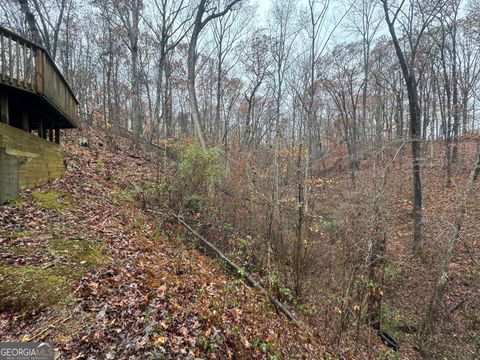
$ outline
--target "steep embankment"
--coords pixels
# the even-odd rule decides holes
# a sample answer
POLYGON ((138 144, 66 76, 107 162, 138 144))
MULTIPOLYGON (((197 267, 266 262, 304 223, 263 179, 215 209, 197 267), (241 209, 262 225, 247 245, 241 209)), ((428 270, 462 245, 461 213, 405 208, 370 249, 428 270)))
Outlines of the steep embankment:
POLYGON ((63 358, 182 358, 258 358, 273 359, 300 356, 313 359, 322 359, 323 349, 306 333, 290 324, 282 315, 277 315, 268 299, 239 280, 226 275, 219 263, 204 256, 181 239, 181 230, 167 224, 159 226, 140 209, 136 196, 138 187, 154 178, 154 158, 148 154, 130 154, 127 141, 114 152, 107 150, 104 139, 99 134, 89 135, 90 147, 76 145, 81 133, 70 133, 69 143, 64 146, 68 171, 63 177, 47 185, 23 192, 19 200, 0 207, 0 340, 5 341, 51 341, 63 358), (164 234, 168 228, 169 237, 164 234))

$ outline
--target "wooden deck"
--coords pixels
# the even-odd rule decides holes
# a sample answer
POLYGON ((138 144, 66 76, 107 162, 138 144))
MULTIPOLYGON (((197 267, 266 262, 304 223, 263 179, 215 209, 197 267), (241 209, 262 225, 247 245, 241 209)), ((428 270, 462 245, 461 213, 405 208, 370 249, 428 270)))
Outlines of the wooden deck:
MULTIPOLYGON (((9 97, 22 100, 16 102, 14 106, 33 106, 39 108, 34 116, 46 114, 59 128, 68 128, 77 127, 78 119, 78 102, 64 77, 48 53, 45 49, 3 27, 0 27, 0 85, 4 94, 9 92, 9 97)), ((34 120, 29 130, 38 127, 37 122, 44 122, 30 119, 30 121, 34 120)))

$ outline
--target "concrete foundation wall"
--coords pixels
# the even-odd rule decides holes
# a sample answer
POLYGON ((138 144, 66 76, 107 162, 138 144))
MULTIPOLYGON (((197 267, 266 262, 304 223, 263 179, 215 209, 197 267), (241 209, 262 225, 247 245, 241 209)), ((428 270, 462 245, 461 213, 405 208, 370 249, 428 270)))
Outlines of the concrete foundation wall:
POLYGON ((18 196, 19 190, 18 170, 19 166, 17 158, 14 156, 8 155, 4 150, 0 148, 0 202, 8 201, 14 199, 18 196))
POLYGON ((5 201, 10 200, 15 192, 18 194, 18 189, 34 187, 52 180, 60 176, 64 173, 65 169, 64 161, 60 146, 58 144, 42 139, 37 136, 2 123, 0 123, 0 201, 5 201))

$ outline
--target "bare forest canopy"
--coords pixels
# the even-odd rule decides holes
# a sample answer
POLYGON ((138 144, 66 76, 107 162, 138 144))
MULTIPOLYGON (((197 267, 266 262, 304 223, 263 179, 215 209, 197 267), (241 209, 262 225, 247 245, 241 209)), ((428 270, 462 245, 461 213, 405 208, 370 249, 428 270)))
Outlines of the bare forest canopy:
MULTIPOLYGON (((480 2, 476 0, 270 0, 259 4, 246 0, 1 0, 0 24, 44 47, 65 76, 80 104, 79 119, 83 128, 120 129, 132 137, 132 152, 147 145, 156 152, 154 185, 141 187, 143 206, 158 215, 173 212, 213 245, 222 256, 234 258, 235 268, 251 277, 276 299, 280 299, 315 330, 323 344, 343 358, 361 358, 370 351, 371 340, 365 327, 395 348, 395 340, 402 343, 405 358, 480 359, 479 245, 480 201, 476 184, 480 169, 480 2)), ((382 359, 394 355, 379 351, 374 354, 382 359)))
MULTIPOLYGON (((194 77, 199 120, 202 131, 212 144, 234 141, 257 147, 272 143, 275 137, 285 145, 303 136, 302 127, 308 126, 307 136, 313 156, 319 156, 322 148, 344 141, 352 152, 358 143, 409 138, 407 90, 386 23, 381 1, 303 1, 283 0, 271 2, 269 12, 258 13, 258 6, 246 1, 239 1, 226 13, 203 24, 195 48, 194 77)), ((81 103, 81 117, 86 121, 119 125, 147 138, 168 137, 194 133, 189 98, 188 54, 197 14, 198 1, 180 0, 124 0, 120 1, 98 0, 89 1, 73 0, 7 0, 0 3, 0 24, 44 45, 62 70, 81 103)), ((415 72, 421 109, 420 120, 421 139, 441 139, 458 136, 478 128, 479 19, 476 1, 387 1, 401 47, 408 54, 416 52, 412 67, 415 72)), ((204 8, 203 20, 226 9, 227 3, 202 0, 204 8)))

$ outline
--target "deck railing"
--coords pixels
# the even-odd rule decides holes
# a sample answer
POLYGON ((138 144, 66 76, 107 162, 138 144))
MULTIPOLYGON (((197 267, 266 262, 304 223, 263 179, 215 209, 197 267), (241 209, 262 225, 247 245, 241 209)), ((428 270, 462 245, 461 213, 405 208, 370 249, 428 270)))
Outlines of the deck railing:
POLYGON ((46 99, 74 125, 77 123, 77 112, 78 102, 64 77, 49 54, 43 47, 39 46, 7 29, 0 26, 0 82, 13 87, 40 95, 46 99))

